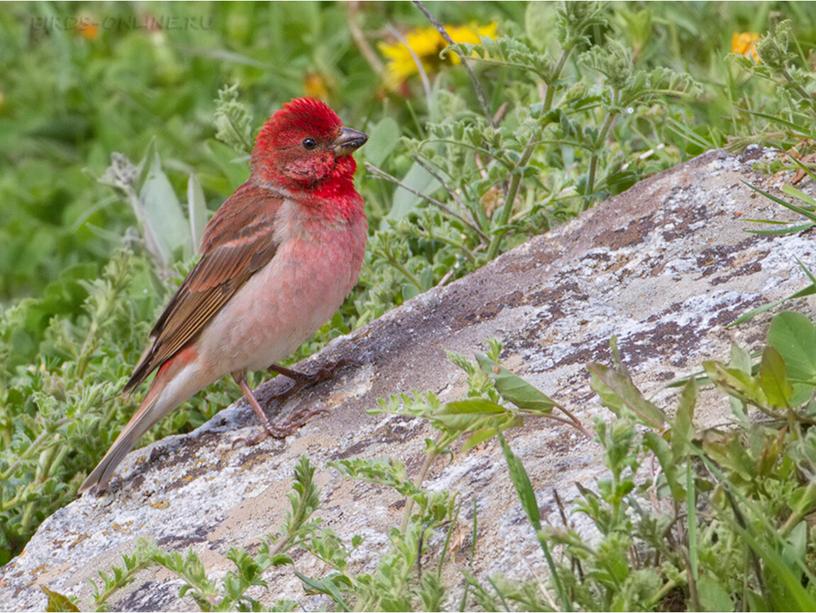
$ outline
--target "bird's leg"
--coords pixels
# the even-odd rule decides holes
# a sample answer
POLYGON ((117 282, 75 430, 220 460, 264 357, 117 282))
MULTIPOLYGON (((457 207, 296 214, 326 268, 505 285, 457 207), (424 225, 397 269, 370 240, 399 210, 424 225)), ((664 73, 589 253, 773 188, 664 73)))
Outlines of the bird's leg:
POLYGON ((275 364, 269 365, 268 370, 275 373, 283 375, 293 380, 294 384, 277 397, 283 401, 290 396, 296 393, 305 387, 317 384, 333 377, 338 370, 347 365, 348 360, 340 360, 332 364, 320 368, 314 373, 304 373, 275 364))
POLYGON ((285 438, 290 432, 273 426, 255 397, 253 392, 246 382, 244 370, 232 374, 234 379, 241 389, 245 398, 261 423, 263 428, 260 434, 246 441, 247 445, 254 445, 259 443, 269 436, 276 438, 285 438))
MULTIPOLYGON (((250 405, 264 428, 260 434, 246 441, 239 439, 236 443, 240 441, 250 445, 254 445, 264 440, 269 436, 276 438, 284 438, 303 425, 302 421, 322 411, 311 412, 301 416, 301 422, 287 424, 288 427, 277 427, 272 425, 245 380, 244 371, 233 373, 233 377, 240 387, 247 401, 250 405)), ((336 371, 347 364, 347 360, 342 360, 321 368, 314 373, 304 373, 274 364, 267 369, 293 380, 293 384, 288 388, 272 397, 282 406, 289 397, 306 387, 319 383, 333 377, 336 371)))
POLYGON ((297 382, 303 381, 307 381, 310 379, 310 375, 272 363, 268 368, 269 371, 274 373, 283 375, 297 382))

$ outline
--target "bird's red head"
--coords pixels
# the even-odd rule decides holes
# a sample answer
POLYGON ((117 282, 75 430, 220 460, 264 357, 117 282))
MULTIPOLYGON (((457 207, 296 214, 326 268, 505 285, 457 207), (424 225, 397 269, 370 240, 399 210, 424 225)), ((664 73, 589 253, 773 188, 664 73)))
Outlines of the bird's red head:
POLYGON ((368 137, 364 133, 344 127, 336 113, 324 102, 309 98, 298 98, 289 102, 271 116, 259 133, 252 154, 252 170, 256 180, 294 192, 317 189, 328 182, 350 180, 357 166, 350 154, 366 141, 368 137))

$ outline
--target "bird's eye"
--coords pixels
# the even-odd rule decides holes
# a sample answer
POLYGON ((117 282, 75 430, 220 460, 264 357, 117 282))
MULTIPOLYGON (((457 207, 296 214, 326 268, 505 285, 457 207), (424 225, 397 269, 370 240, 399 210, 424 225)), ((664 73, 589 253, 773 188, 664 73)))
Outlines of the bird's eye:
POLYGON ((305 138, 302 142, 303 147, 308 150, 312 150, 313 149, 317 146, 317 142, 313 138, 309 137, 305 138))

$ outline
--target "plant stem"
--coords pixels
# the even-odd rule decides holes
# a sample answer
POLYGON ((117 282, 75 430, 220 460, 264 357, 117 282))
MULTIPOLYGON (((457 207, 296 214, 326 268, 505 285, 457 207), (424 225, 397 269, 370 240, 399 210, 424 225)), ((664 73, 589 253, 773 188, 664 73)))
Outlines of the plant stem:
MULTIPOLYGON (((415 485, 420 489, 434 461, 439 454, 440 444, 445 437, 442 433, 437 438, 432 447, 426 453, 423 463, 415 480, 415 485)), ((406 502, 400 529, 403 533, 408 525, 414 504, 414 499, 409 497, 406 502)))
POLYGON ((421 292, 425 289, 415 275, 408 270, 405 266, 395 258, 387 256, 389 263, 401 273, 421 292))
POLYGON ((423 167, 429 174, 435 178, 450 195, 459 207, 469 212, 474 225, 474 229, 482 240, 486 242, 487 236, 480 230, 480 220, 474 214, 470 207, 466 206, 453 187, 449 186, 442 175, 434 168, 432 164, 428 162, 418 155, 413 155, 412 157, 416 163, 423 167))
POLYGON ((520 158, 513 171, 513 175, 508 190, 505 202, 499 212, 499 216, 495 225, 498 229, 494 233, 488 248, 487 257, 488 261, 494 259, 499 252, 505 232, 503 228, 508 222, 521 182, 523 170, 531 158, 536 142, 534 133, 530 138, 520 158))
POLYGON ((551 81, 547 85, 547 89, 543 105, 543 113, 546 113, 550 111, 554 97, 555 89, 555 85, 560 76, 560 74, 569 56, 571 49, 567 48, 562 50, 562 53, 552 75, 551 81))
POLYGON ((792 88, 804 99, 813 111, 814 109, 814 102, 813 98, 790 74, 787 69, 783 68, 781 71, 783 76, 792 88))
POLYGON ((478 227, 462 216, 450 209, 447 205, 432 197, 424 194, 406 185, 398 179, 374 165, 366 161, 365 167, 368 171, 403 188, 407 191, 423 199, 437 207, 445 213, 457 219, 482 237, 487 238, 484 234, 478 227))
MULTIPOLYGON (((487 100, 485 93, 475 73, 470 65, 470 61, 466 54, 460 49, 459 54, 462 64, 468 74, 483 112, 490 125, 494 127, 493 118, 487 100)), ((413 3, 436 28, 445 41, 454 48, 458 47, 442 24, 434 17, 423 3, 419 0, 413 0, 413 3)))
POLYGON ((392 25, 388 24, 387 29, 390 34, 399 40, 408 51, 416 67, 421 80, 426 100, 426 105, 430 110, 432 102, 432 93, 430 81, 423 65, 421 61, 414 50, 400 31, 392 25))
POLYGON ((588 208, 589 200, 594 190, 596 173, 600 150, 603 145, 610 130, 619 112, 610 110, 607 115, 601 130, 594 144, 590 164, 587 181, 586 190, 582 211, 588 208))
POLYGON ((655 607, 678 585, 676 581, 673 580, 669 580, 657 591, 648 604, 647 608, 651 609, 655 607))
MULTIPOLYGON (((497 225, 499 229, 494 233, 489 246, 487 256, 488 260, 494 259, 499 252, 505 232, 502 228, 508 223, 512 210, 513 205, 519 189, 522 177, 521 170, 528 164, 537 143, 535 132, 530 138, 515 169, 509 186, 505 202, 500 212, 497 225)), ((554 86, 570 54, 570 49, 564 49, 553 73, 551 82, 547 84, 547 90, 544 101, 543 112, 549 112, 553 104, 555 90, 554 86)))
POLYGON ((692 606, 696 610, 701 610, 701 606, 699 601, 698 582, 699 577, 698 568, 697 518, 696 511, 696 493, 693 468, 691 458, 688 457, 686 467, 687 538, 688 542, 687 552, 688 576, 688 583, 692 606))
POLYGON ((366 39, 364 34, 357 20, 360 2, 357 0, 348 1, 347 8, 347 26, 354 42, 361 54, 374 72, 382 81, 385 71, 384 65, 376 53, 366 39))

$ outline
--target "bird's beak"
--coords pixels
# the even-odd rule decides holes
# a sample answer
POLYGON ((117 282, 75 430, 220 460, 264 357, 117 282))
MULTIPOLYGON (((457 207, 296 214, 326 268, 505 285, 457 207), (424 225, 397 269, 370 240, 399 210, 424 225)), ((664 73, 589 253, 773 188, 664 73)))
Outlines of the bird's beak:
POLYGON ((333 141, 333 149, 336 156, 341 156, 348 155, 352 153, 366 142, 368 138, 367 134, 350 128, 344 127, 337 138, 333 141))

